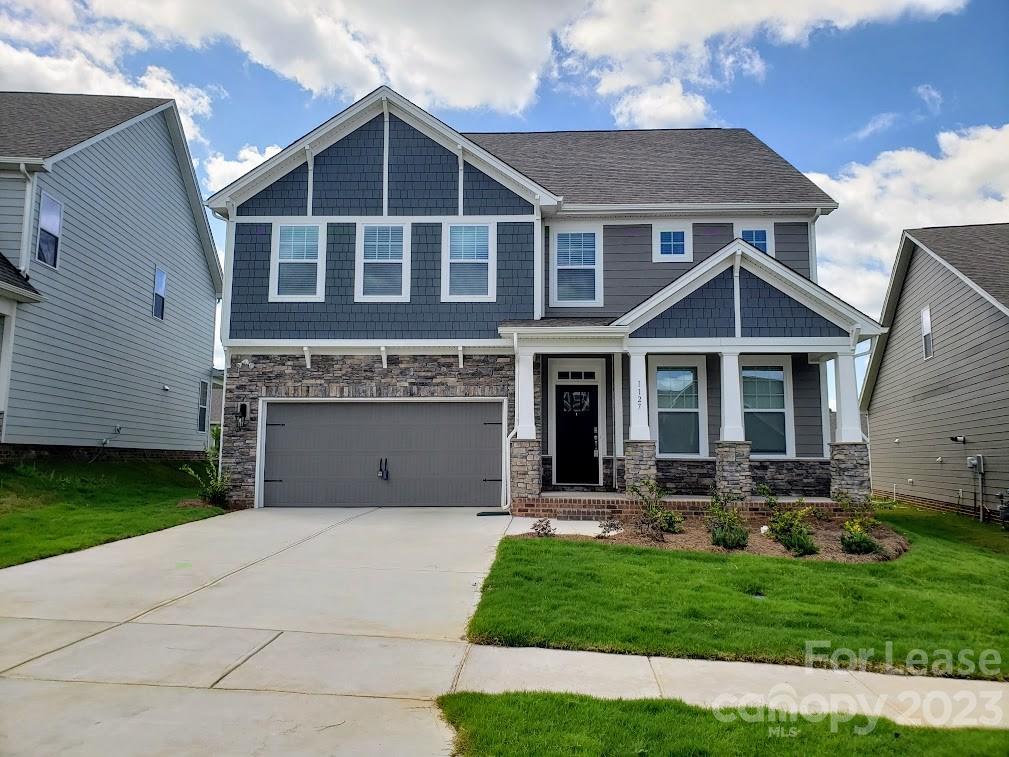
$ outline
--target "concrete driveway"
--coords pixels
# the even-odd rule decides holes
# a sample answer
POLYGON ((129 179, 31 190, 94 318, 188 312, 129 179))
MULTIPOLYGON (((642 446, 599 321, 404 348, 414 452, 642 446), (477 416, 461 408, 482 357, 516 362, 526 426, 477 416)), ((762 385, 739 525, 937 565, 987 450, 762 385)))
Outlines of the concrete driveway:
POLYGON ((453 687, 465 658, 464 628, 509 517, 476 517, 477 509, 325 509, 244 511, 0 571, 0 754, 393 754, 448 754, 452 732, 438 717, 431 699, 453 687))

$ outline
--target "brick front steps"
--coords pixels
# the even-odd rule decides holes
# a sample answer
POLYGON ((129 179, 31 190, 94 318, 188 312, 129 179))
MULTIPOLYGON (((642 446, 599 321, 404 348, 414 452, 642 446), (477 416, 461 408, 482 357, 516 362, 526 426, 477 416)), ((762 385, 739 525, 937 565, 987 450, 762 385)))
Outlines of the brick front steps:
MULTIPOLYGON (((547 492, 535 497, 514 498, 510 510, 512 515, 518 517, 553 518, 561 520, 598 520, 606 518, 621 518, 632 514, 641 509, 638 501, 627 495, 615 492, 599 493, 583 493, 547 492)), ((664 502, 670 509, 678 511, 689 517, 703 517, 710 503, 710 499, 703 497, 678 496, 665 498, 664 502)), ((740 504, 745 517, 758 517, 770 515, 764 499, 759 497, 746 499, 740 504)), ((843 515, 845 511, 831 499, 812 497, 804 500, 806 504, 818 507, 836 517, 843 515)), ((778 498, 781 504, 792 504, 798 502, 798 498, 778 498)))

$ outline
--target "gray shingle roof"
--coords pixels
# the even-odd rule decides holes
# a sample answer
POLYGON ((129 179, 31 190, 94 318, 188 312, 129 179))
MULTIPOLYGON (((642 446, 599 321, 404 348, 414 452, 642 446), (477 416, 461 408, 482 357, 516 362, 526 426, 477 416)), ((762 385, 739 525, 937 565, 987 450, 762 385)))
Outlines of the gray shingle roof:
POLYGON ((1009 306, 1009 223, 907 229, 908 234, 962 273, 1004 305, 1009 306))
POLYGON ((65 94, 21 92, 0 92, 0 156, 21 158, 46 159, 169 101, 165 99, 101 95, 65 94))
POLYGON ((28 293, 37 295, 39 293, 4 255, 0 254, 0 283, 12 287, 22 290, 28 293))
POLYGON ((464 135, 530 178, 571 204, 694 203, 798 203, 819 206, 835 202, 809 179, 746 129, 701 129, 581 131, 493 133, 471 133, 464 135))

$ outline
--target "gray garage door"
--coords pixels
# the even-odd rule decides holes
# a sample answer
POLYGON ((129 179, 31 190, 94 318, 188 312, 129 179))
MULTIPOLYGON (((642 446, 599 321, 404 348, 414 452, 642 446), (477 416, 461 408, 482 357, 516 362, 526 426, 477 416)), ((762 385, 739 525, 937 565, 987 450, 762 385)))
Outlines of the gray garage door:
POLYGON ((265 506, 500 506, 502 469, 502 407, 500 402, 406 402, 361 402, 269 403, 267 413, 263 499, 265 506), (382 460, 388 477, 377 475, 382 460))

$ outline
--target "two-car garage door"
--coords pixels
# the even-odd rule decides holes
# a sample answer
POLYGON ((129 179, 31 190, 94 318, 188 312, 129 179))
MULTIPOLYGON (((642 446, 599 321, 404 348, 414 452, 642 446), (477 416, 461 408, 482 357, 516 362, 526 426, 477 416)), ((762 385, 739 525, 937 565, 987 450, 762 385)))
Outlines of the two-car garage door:
POLYGON ((262 497, 264 506, 497 506, 501 504, 502 470, 502 403, 481 401, 394 401, 276 402, 267 402, 262 497))

